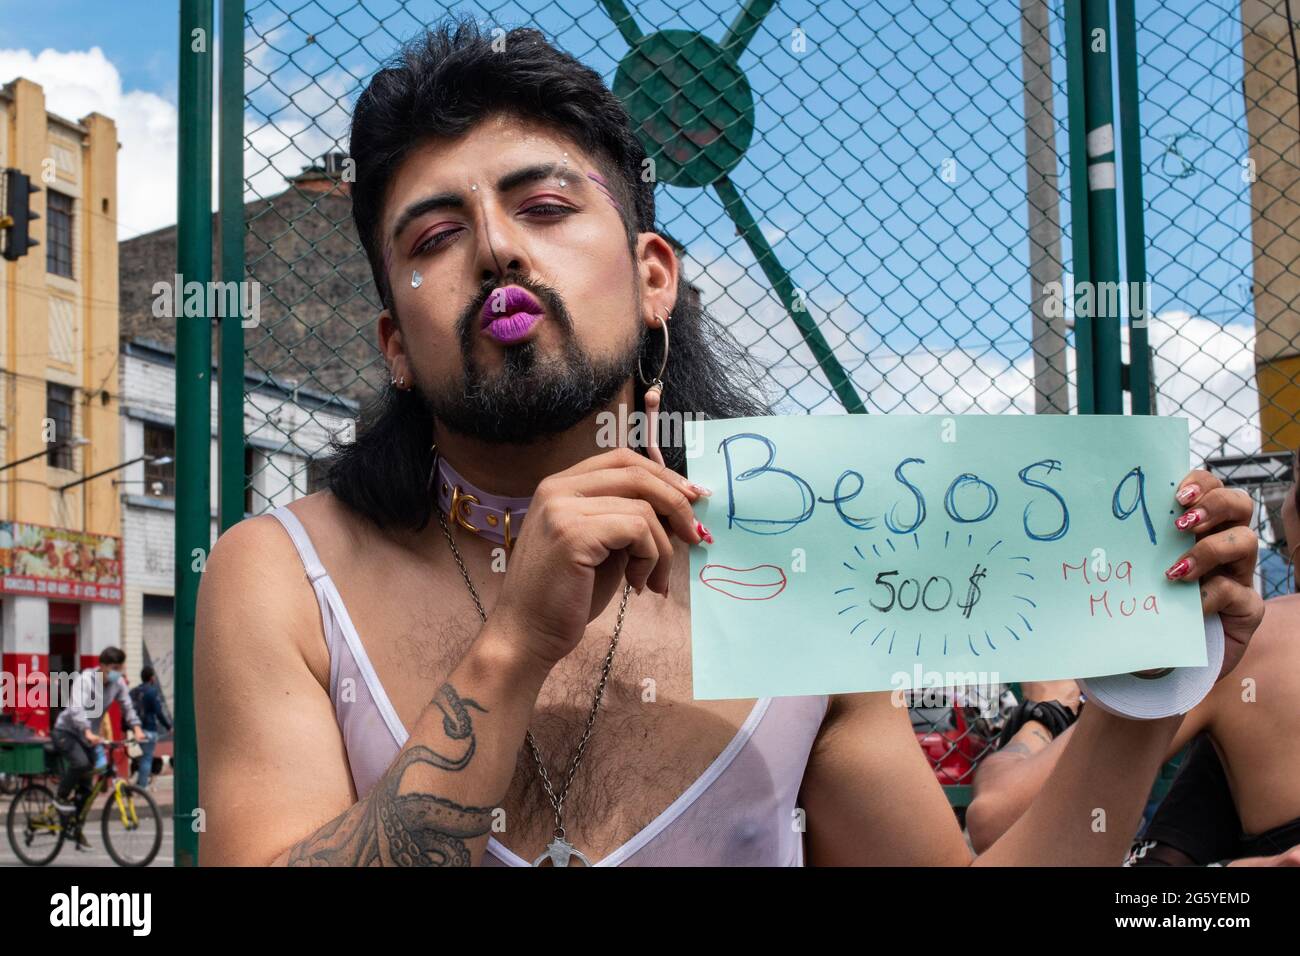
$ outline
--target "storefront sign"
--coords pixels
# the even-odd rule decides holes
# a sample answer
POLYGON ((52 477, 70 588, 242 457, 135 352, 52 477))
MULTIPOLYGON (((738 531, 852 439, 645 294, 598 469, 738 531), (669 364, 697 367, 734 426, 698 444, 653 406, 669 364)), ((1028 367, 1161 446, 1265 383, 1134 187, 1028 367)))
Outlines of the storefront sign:
POLYGON ((20 522, 0 522, 0 592, 44 596, 63 600, 120 603, 122 596, 121 540, 115 537, 48 527, 20 522))

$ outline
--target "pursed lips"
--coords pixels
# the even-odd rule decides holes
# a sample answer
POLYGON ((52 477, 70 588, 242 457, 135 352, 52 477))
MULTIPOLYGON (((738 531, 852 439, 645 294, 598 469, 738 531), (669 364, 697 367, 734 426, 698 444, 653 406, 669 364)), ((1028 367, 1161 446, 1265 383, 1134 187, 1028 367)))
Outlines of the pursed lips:
POLYGON ((508 343, 522 339, 545 315, 545 309, 530 292, 518 286, 509 286, 493 291, 481 310, 481 330, 499 342, 508 343))

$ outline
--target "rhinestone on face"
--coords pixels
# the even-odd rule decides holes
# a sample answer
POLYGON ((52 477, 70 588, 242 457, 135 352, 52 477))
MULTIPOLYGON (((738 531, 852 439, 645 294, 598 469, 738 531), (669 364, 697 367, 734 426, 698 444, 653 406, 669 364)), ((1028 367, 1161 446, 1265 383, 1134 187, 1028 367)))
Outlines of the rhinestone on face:
POLYGON ((411 286, 414 288, 419 288, 422 283, 422 274, 417 270, 413 270, 411 278, 411 286))

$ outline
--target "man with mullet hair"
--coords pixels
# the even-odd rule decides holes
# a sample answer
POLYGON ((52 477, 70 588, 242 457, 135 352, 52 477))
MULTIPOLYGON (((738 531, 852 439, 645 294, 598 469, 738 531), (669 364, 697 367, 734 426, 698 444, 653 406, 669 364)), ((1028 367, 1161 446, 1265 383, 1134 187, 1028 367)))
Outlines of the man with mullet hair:
MULTIPOLYGON (((888 693, 700 701, 692 699, 688 549, 712 541, 690 506, 710 491, 688 482, 682 447, 603 447, 600 424, 621 410, 721 418, 771 414, 748 356, 686 296, 674 251, 655 229, 653 184, 641 179, 645 156, 622 105, 595 73, 527 28, 509 31, 502 46, 467 21, 420 34, 374 76, 356 104, 351 129, 354 219, 382 301, 376 329, 392 384, 332 463, 328 489, 232 527, 216 544, 201 583, 195 669, 204 863, 320 865, 671 865, 970 864, 973 857, 909 724, 888 693)), ((1092 708, 1030 809, 975 863, 1119 864, 1177 720, 1128 721, 1092 708), (1091 832, 1092 808, 1108 807, 1108 832, 1091 832)), ((1180 484, 1178 502, 1202 510, 1198 540, 1172 574, 1206 583, 1205 609, 1224 615, 1231 667, 1259 620, 1249 502, 1200 471, 1180 484)))

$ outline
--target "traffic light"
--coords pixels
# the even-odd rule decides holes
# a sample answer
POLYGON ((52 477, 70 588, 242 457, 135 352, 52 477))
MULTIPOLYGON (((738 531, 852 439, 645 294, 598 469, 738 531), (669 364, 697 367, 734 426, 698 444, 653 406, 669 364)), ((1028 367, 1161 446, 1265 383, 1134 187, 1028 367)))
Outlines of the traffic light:
POLYGON ((40 191, 38 187, 31 184, 30 178, 14 167, 4 170, 5 184, 5 207, 3 216, 0 220, 5 222, 3 254, 4 259, 14 261, 25 255, 29 249, 39 244, 37 240, 30 238, 29 226, 32 221, 41 218, 31 208, 30 195, 40 191))

